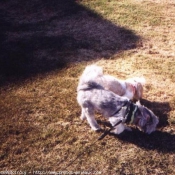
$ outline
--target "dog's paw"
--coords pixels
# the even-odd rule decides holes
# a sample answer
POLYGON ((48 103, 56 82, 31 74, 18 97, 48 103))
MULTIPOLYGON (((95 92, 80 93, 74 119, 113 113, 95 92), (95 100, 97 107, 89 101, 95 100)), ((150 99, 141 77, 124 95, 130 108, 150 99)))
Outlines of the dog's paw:
POLYGON ((130 131, 131 131, 133 130, 129 127, 125 126, 125 130, 130 131))
POLYGON ((86 116, 85 115, 81 115, 80 118, 81 120, 85 120, 86 118, 86 116))
POLYGON ((102 129, 99 127, 92 127, 91 129, 95 131, 100 131, 102 129))
POLYGON ((111 132, 115 134, 120 134, 125 130, 125 126, 121 123, 122 124, 117 125, 113 131, 111 132))
POLYGON ((92 126, 91 124, 91 129, 95 131, 97 131, 101 130, 100 126, 97 124, 93 124, 92 126))
POLYGON ((111 133, 119 135, 120 134, 126 130, 127 131, 131 131, 133 130, 129 127, 125 126, 123 127, 118 127, 113 131, 111 133))
POLYGON ((110 132, 113 134, 119 135, 121 132, 116 129, 110 132))

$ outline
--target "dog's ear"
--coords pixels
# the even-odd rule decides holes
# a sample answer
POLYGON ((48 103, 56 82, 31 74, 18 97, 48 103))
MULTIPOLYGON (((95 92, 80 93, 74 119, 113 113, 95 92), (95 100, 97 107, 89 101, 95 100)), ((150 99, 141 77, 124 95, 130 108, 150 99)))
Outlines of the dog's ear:
POLYGON ((148 112, 145 112, 145 117, 148 122, 149 122, 151 117, 148 112))
POLYGON ((152 124, 152 113, 148 108, 144 107, 142 107, 141 112, 142 116, 146 121, 147 122, 151 122, 152 124))
POLYGON ((143 87, 141 83, 137 83, 137 88, 136 92, 137 92, 138 99, 141 99, 143 95, 143 87))
MULTIPOLYGON (((137 118, 141 119, 139 121, 139 125, 141 128, 144 127, 147 122, 147 120, 145 116, 145 113, 142 106, 141 105, 140 103, 138 106, 139 110, 137 114, 137 118)), ((137 103, 138 103, 138 102, 137 101, 137 103)))
POLYGON ((151 115, 149 111, 150 110, 145 107, 146 106, 141 105, 140 101, 137 101, 136 104, 138 107, 140 111, 142 118, 149 119, 150 119, 150 115, 151 115))

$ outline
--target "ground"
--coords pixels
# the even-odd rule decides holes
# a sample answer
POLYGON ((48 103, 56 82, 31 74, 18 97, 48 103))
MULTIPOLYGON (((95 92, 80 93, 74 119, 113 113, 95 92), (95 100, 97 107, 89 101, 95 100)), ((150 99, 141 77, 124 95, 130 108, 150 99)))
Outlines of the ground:
MULTIPOLYGON (((119 0, 62 0, 49 2, 45 0, 26 1, 18 0, 14 1, 10 0, 6 2, 0 2, 0 22, 1 26, 0 41, 0 127, 0 171, 22 171, 28 174, 41 174, 35 171, 80 174, 141 174, 170 175, 175 173, 175 88, 175 2, 171 0, 119 0), (103 67, 105 73, 112 75, 120 79, 130 78, 136 76, 144 76, 146 80, 144 88, 144 95, 141 103, 151 109, 159 118, 158 130, 147 136, 132 125, 133 132, 125 132, 118 136, 110 134, 100 141, 96 139, 102 134, 92 131, 86 121, 81 121, 79 117, 81 112, 76 100, 76 89, 79 77, 86 66, 94 63, 103 67)), ((102 129, 109 129, 109 123, 102 116, 97 115, 98 122, 102 129)))

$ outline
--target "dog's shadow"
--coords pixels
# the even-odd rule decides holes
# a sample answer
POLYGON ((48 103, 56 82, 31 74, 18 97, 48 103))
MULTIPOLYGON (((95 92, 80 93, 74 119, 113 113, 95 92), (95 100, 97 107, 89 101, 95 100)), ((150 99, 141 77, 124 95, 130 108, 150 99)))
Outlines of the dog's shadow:
MULTIPOLYGON (((169 103, 167 102, 151 102, 147 100, 143 99, 141 100, 141 104, 152 110, 158 117, 159 118, 159 122, 158 127, 157 125, 158 130, 154 132, 149 135, 142 132, 138 129, 136 127, 132 127, 132 132, 126 131, 125 131, 119 135, 109 133, 109 135, 114 137, 124 142, 126 142, 134 144, 144 149, 151 150, 156 150, 160 152, 174 152, 175 154, 175 136, 172 132, 171 134, 171 130, 168 132, 161 131, 162 128, 169 125, 168 120, 168 113, 169 113, 171 109, 169 103)), ((107 131, 106 127, 111 127, 110 123, 103 121, 98 120, 99 125, 100 123, 107 131)), ((105 130, 101 131, 104 132, 104 131, 105 130)), ((102 138, 105 139, 107 138, 102 138)))
POLYGON ((132 132, 126 131, 125 131, 119 135, 109 134, 110 135, 115 137, 115 138, 120 140, 124 142, 128 142, 136 145, 141 148, 148 150, 156 150, 160 152, 169 153, 175 153, 175 135, 170 132, 168 133, 169 132, 156 131, 149 135, 142 132, 137 129, 132 129, 132 132))
POLYGON ((159 123, 157 127, 160 128, 164 127, 168 125, 169 125, 168 120, 168 113, 170 112, 171 108, 168 102, 158 102, 154 101, 152 102, 145 99, 142 99, 141 102, 142 106, 143 105, 154 112, 154 113, 159 119, 159 123))
MULTIPOLYGON (((157 150, 158 152, 169 153, 175 153, 175 136, 171 131, 167 132, 161 131, 158 130, 150 134, 146 134, 139 130, 138 128, 132 127, 132 131, 126 131, 126 130, 122 133, 118 135, 111 133, 106 134, 111 137, 113 137, 125 143, 131 143, 138 146, 139 147, 148 150, 157 150)), ((102 136, 104 132, 108 130, 110 128, 106 128, 107 127, 111 127, 110 123, 104 122, 104 121, 99 123, 106 127, 105 128, 105 129, 100 130, 100 132, 101 136, 102 136)), ((106 137, 103 137, 101 140, 105 141, 106 137)))

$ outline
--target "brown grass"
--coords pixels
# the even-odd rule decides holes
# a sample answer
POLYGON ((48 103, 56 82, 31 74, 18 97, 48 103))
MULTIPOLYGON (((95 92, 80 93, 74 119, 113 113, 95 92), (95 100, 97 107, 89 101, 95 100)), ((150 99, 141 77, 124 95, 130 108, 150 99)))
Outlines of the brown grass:
MULTIPOLYGON (((28 67, 32 69, 32 73, 27 71, 27 76, 19 79, 13 76, 4 74, 5 70, 0 77, 2 82, 7 78, 6 84, 2 83, 0 90, 0 129, 0 171, 7 170, 18 170, 25 171, 29 174, 40 174, 33 171, 49 171, 56 172, 63 171, 87 173, 93 174, 93 172, 104 174, 156 174, 154 175, 164 174, 173 175, 175 171, 175 93, 174 89, 175 85, 175 34, 175 19, 174 15, 175 9, 175 5, 174 1, 154 1, 150 0, 144 1, 132 0, 122 1, 110 0, 82 0, 75 3, 76 8, 79 12, 69 11, 72 16, 67 15, 61 11, 62 17, 58 21, 53 18, 57 11, 45 11, 49 14, 49 22, 38 24, 37 28, 43 27, 44 35, 48 35, 49 31, 55 38, 64 35, 72 37, 61 40, 62 46, 56 48, 53 44, 49 45, 49 49, 38 43, 32 42, 33 46, 31 50, 34 54, 32 58, 32 64, 28 67), (141 103, 153 110, 155 114, 159 117, 160 121, 157 131, 150 135, 144 134, 133 127, 133 132, 128 132, 124 133, 119 136, 108 135, 101 141, 94 142, 102 134, 91 131, 89 126, 86 121, 82 122, 79 118, 80 114, 80 108, 76 101, 76 90, 78 79, 86 65, 96 63, 104 68, 105 73, 113 75, 119 78, 123 79, 135 76, 144 76, 146 79, 146 84, 144 88, 144 98, 141 103), (40 67, 41 60, 35 62, 35 59, 40 58, 39 52, 53 59, 58 59, 53 63, 58 63, 60 58, 64 60, 61 69, 56 69, 50 62, 43 59, 44 63, 50 68, 40 67), (52 29, 46 25, 50 24, 52 29), (70 25, 70 29, 66 26, 70 25)), ((103 129, 109 128, 107 122, 102 116, 97 116, 98 121, 103 129)), ((18 19, 21 23, 26 20, 25 16, 18 19)), ((18 33, 22 38, 23 31, 18 33)), ((17 31, 7 31, 8 34, 17 31)), ((12 41, 6 40, 7 44, 12 41)), ((21 67, 18 65, 14 70, 21 67)), ((31 29, 27 32, 31 31, 38 35, 31 29)), ((31 32, 30 36, 35 36, 31 32)), ((43 18, 35 18, 39 20, 43 18)))

